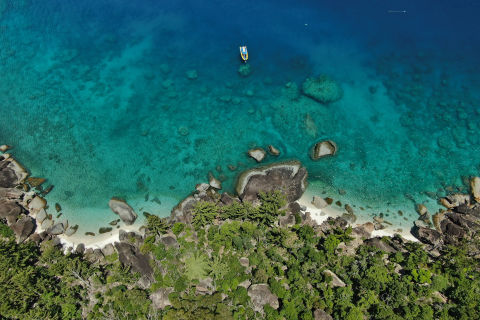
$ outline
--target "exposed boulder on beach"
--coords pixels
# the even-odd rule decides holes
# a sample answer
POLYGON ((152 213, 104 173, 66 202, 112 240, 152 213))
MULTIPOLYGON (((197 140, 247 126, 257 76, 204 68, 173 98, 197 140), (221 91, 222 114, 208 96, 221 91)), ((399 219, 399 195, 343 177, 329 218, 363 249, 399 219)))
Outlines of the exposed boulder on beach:
POLYGON ((323 104, 326 104, 340 100, 343 96, 343 91, 339 84, 333 79, 326 75, 321 75, 318 77, 314 77, 308 78, 303 82, 302 86, 302 90, 303 94, 323 104))
POLYGON ((130 225, 134 223, 137 217, 137 215, 133 209, 133 208, 128 205, 124 200, 116 198, 112 198, 109 202, 109 206, 114 213, 119 215, 121 219, 126 225, 130 225))
POLYGON ((326 141, 317 142, 312 148, 310 155, 311 159, 313 160, 317 160, 323 157, 328 156, 332 156, 336 154, 337 150, 337 146, 334 142, 330 140, 326 140, 326 141))
POLYGON ((288 202, 292 202, 298 200, 304 192, 307 186, 307 169, 298 161, 291 161, 287 162, 282 162, 248 170, 243 172, 238 178, 236 185, 236 192, 243 201, 254 201, 258 200, 258 193, 262 191, 267 192, 278 190, 285 194, 288 202))

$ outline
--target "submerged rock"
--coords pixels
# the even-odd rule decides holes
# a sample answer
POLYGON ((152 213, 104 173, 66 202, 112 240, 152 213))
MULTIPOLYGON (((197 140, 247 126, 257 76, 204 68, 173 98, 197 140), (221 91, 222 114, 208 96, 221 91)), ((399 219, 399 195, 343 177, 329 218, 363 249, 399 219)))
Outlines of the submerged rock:
POLYGON ((190 70, 186 72, 186 75, 189 80, 194 80, 198 78, 198 74, 196 70, 190 70))
POLYGON ((320 76, 315 78, 307 78, 302 85, 303 94, 321 103, 325 104, 337 101, 341 99, 343 95, 343 90, 336 81, 325 75, 320 76))
POLYGON ((250 65, 247 63, 243 64, 238 68, 238 73, 243 77, 248 77, 251 73, 252 71, 250 65))
POLYGON ((32 187, 37 187, 43 184, 46 180, 45 178, 32 177, 28 177, 26 181, 32 187))
POLYGON ((307 186, 307 169, 298 161, 285 162, 275 163, 267 166, 251 169, 243 172, 238 178, 236 185, 236 192, 243 201, 254 201, 258 200, 258 194, 260 191, 267 192, 278 190, 285 194, 288 202, 292 202, 297 200, 301 197, 307 186))
POLYGON ((312 149, 310 155, 312 160, 317 160, 323 157, 332 155, 332 156, 336 154, 337 150, 337 146, 334 141, 329 140, 325 140, 327 141, 322 141, 315 144, 312 149))
POLYGON ((124 200, 116 198, 112 198, 109 202, 109 206, 114 213, 119 215, 122 221, 124 222, 128 225, 130 225, 134 223, 137 217, 137 215, 134 211, 124 200))
POLYGON ((248 151, 248 155, 254 159, 258 162, 260 162, 265 158, 266 154, 265 150, 264 150, 261 148, 256 148, 248 151))

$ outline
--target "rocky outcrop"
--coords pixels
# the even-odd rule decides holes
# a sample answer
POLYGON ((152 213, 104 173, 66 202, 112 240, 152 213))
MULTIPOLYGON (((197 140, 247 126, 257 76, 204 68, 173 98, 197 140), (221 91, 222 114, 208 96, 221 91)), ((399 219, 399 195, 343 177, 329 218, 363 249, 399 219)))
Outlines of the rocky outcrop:
POLYGON ((243 172, 239 177, 237 181, 236 188, 237 193, 243 201, 250 201, 255 202, 258 198, 259 191, 268 192, 278 190, 286 195, 288 202, 292 202, 297 200, 301 197, 307 186, 307 169, 303 167, 299 161, 292 161, 288 162, 275 163, 267 166, 256 168, 243 172))
POLYGON ((124 200, 116 198, 112 198, 109 202, 109 206, 114 213, 119 215, 121 220, 127 225, 130 225, 134 223, 137 217, 137 215, 135 212, 124 200))
POLYGON ((33 232, 35 228, 35 224, 34 220, 30 217, 29 216, 25 216, 19 220, 14 224, 10 226, 13 231, 15 234, 17 242, 20 243, 24 241, 30 236, 33 232))
POLYGON ((263 306, 267 304, 271 306, 274 309, 278 309, 279 305, 278 297, 276 295, 272 294, 269 288, 268 284, 255 284, 250 286, 248 290, 248 295, 250 298, 254 308, 254 311, 259 312, 263 314, 263 306))
POLYGON ((433 224, 436 229, 432 229, 418 221, 415 222, 415 226, 412 229, 412 234, 422 242, 430 246, 430 249, 440 249, 445 245, 453 245, 457 244, 464 239, 470 239, 480 232, 480 204, 475 198, 475 190, 476 186, 475 177, 471 181, 471 189, 472 195, 464 194, 452 194, 439 200, 448 210, 444 212, 440 211, 433 216, 433 224))
POLYGON ((318 77, 307 78, 302 85, 302 90, 303 94, 321 103, 326 104, 337 101, 341 99, 343 95, 343 91, 337 82, 328 76, 322 75, 318 77))
POLYGON ((149 263, 149 259, 147 255, 142 254, 137 247, 125 242, 116 242, 115 247, 119 255, 119 261, 125 266, 129 266, 135 271, 139 273, 143 276, 146 276, 151 278, 153 274, 153 270, 149 263))
POLYGON ((332 156, 336 154, 337 150, 337 146, 334 141, 329 140, 318 142, 312 147, 311 151, 310 156, 312 160, 317 160, 323 157, 328 156, 332 156))

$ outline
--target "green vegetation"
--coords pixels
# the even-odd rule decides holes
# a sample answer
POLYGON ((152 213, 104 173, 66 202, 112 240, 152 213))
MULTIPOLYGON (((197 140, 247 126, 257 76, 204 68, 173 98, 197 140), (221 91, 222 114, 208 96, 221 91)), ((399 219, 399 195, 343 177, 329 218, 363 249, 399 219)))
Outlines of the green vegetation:
MULTIPOLYGON (((194 208, 192 225, 181 223, 170 224, 154 215, 147 215, 147 235, 141 246, 141 252, 152 257, 153 279, 147 282, 129 268, 120 264, 117 252, 103 259, 105 264, 89 263, 87 259, 75 254, 64 254, 49 243, 42 244, 40 248, 31 243, 16 244, 10 232, 1 224, 0 257, 0 318, 23 319, 255 319, 314 319, 314 310, 323 310, 335 319, 480 319, 480 270, 478 257, 470 255, 472 243, 449 247, 437 258, 430 257, 419 243, 406 243, 402 251, 386 253, 372 246, 360 245, 354 255, 346 255, 339 244, 349 244, 352 239, 352 229, 332 229, 322 232, 299 221, 293 227, 278 227, 277 221, 286 202, 282 194, 277 193, 261 194, 259 206, 235 202, 227 207, 202 201, 194 208), (267 284, 269 289, 279 300, 278 310, 266 304, 261 312, 256 311, 247 289, 250 284, 267 284), (157 310, 149 296, 164 289, 169 303, 162 309, 157 310), (344 282, 345 286, 333 286, 328 268, 344 282), (176 235, 176 242, 163 242, 162 234, 176 235)), ((384 238, 385 242, 390 243, 396 239, 384 238)))

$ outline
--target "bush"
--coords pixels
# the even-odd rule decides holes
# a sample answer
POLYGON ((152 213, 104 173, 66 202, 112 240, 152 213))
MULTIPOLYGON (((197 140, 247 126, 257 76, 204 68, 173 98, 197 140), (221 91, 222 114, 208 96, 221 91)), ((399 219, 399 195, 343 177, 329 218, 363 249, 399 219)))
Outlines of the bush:
POLYGON ((204 201, 200 201, 194 206, 193 211, 193 216, 192 223, 197 230, 203 227, 212 223, 214 219, 218 216, 219 211, 217 205, 214 203, 204 201))

